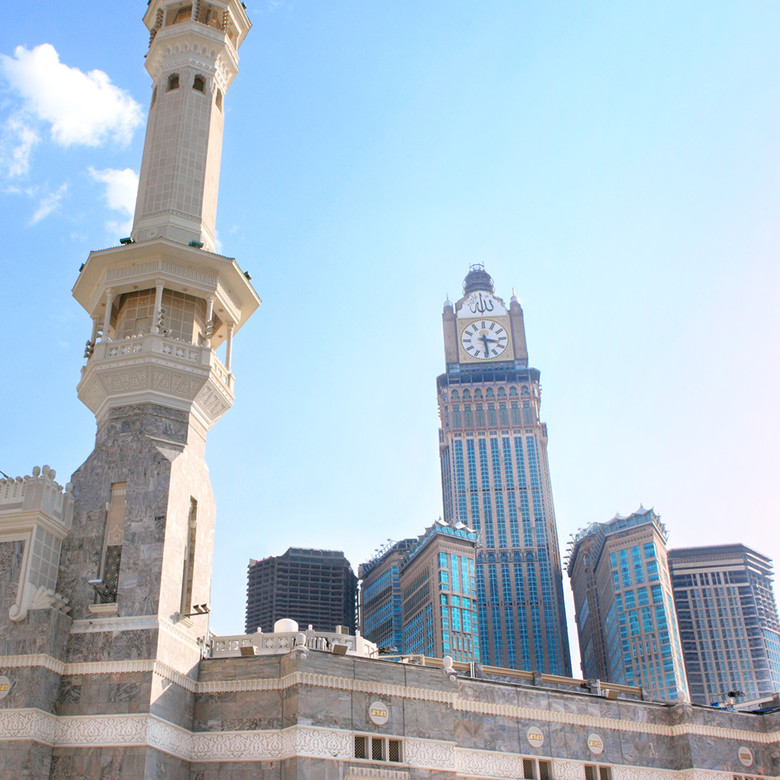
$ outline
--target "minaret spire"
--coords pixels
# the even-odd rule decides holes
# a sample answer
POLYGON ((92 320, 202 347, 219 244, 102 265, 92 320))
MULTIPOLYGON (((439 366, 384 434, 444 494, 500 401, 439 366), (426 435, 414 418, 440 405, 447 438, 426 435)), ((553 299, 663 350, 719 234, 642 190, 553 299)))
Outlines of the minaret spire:
POLYGON ((150 32, 150 43, 145 66, 154 81, 132 235, 134 241, 164 238, 213 250, 226 93, 238 71, 238 50, 251 26, 242 3, 235 0, 217 5, 202 0, 188 3, 152 0, 143 19, 150 32))

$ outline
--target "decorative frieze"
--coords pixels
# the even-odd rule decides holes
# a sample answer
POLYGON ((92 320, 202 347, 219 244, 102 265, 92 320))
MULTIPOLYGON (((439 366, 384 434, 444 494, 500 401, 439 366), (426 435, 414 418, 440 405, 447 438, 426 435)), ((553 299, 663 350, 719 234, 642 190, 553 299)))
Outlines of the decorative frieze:
POLYGON ((421 739, 407 738, 404 742, 404 756, 406 763, 416 767, 446 771, 456 771, 456 754, 455 743, 421 739))
MULTIPOLYGON (((149 660, 115 661, 67 664, 45 655, 0 657, 0 668, 41 666, 62 675, 83 675, 151 672, 189 691, 198 694, 258 691, 282 691, 299 685, 341 690, 347 692, 445 704, 461 711, 477 714, 485 714, 485 703, 459 697, 457 693, 361 680, 299 671, 277 678, 253 678, 241 680, 198 682, 161 662, 149 660)), ((500 705, 500 716, 539 723, 560 723, 585 729, 597 728, 632 734, 640 733, 672 738, 690 735, 758 744, 775 744, 780 742, 780 732, 759 732, 690 723, 672 725, 579 715, 571 712, 563 713, 542 709, 524 708, 500 705)), ((441 766, 441 756, 437 756, 434 766, 441 766)), ((140 618, 128 619, 140 623, 140 618)), ((80 625, 90 621, 75 621, 80 625)))
MULTIPOLYGON (((149 714, 70 716, 59 717, 34 709, 0 711, 0 741, 32 739, 53 747, 82 748, 148 746, 190 762, 244 762, 277 761, 300 756, 346 762, 353 760, 354 732, 309 726, 295 726, 285 729, 224 732, 192 732, 149 714)), ((453 772, 464 778, 510 779, 524 776, 523 755, 495 751, 463 749, 448 741, 405 738, 404 743, 404 765, 411 768, 453 772)), ((732 777, 733 773, 697 769, 680 771, 640 767, 611 765, 613 780, 721 780, 732 777)), ((351 778, 402 778, 410 776, 403 767, 383 769, 351 765, 345 776, 351 778)), ((585 762, 566 759, 552 759, 555 780, 582 780, 585 762)))

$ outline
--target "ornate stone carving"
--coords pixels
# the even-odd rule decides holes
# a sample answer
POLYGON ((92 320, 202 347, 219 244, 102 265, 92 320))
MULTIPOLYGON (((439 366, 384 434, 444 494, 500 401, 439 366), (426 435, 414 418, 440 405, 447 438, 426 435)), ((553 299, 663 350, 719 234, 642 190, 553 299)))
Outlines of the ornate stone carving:
POLYGON ((279 760, 286 757, 285 740, 280 731, 258 732, 198 733, 192 735, 191 761, 238 761, 279 760))
POLYGON ((434 741, 433 740, 405 739, 404 744, 404 756, 407 763, 413 766, 424 767, 434 769, 454 771, 456 767, 456 754, 455 743, 434 741))
POLYGON ((0 711, 0 739, 33 739, 46 744, 54 744, 56 729, 56 717, 37 710, 28 709, 26 710, 18 710, 0 711))
POLYGON ((558 759, 553 760, 553 775, 556 780, 582 780, 584 774, 583 763, 576 761, 558 759))
POLYGON ((286 751, 288 755, 301 755, 315 757, 330 757, 344 760, 352 757, 353 745, 351 732, 338 731, 334 730, 310 727, 298 727, 289 730, 289 740, 286 751))
MULTIPOLYGON (((626 767, 614 766, 612 769, 613 780, 685 780, 686 777, 692 780, 694 776, 671 770, 641 768, 639 767, 626 767)), ((726 777, 730 780, 730 774, 726 776, 717 773, 718 780, 725 780, 726 777)), ((713 774, 711 773, 705 773, 705 776, 713 774)), ((700 780, 705 780, 704 775, 700 780)), ((708 776, 706 780, 711 780, 708 776)))
POLYGON ((499 753, 488 751, 460 749, 456 749, 457 769, 459 774, 478 777, 501 778, 515 778, 523 776, 523 765, 522 756, 515 754, 499 753))

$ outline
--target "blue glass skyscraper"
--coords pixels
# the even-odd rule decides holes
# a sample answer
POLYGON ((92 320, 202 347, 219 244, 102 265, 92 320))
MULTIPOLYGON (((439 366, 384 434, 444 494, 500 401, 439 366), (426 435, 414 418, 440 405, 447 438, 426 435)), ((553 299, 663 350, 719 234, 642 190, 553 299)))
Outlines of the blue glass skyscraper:
POLYGON ((461 300, 444 304, 443 318, 446 370, 437 380, 440 421, 440 450, 444 513, 445 521, 460 521, 480 532, 476 571, 481 656, 484 664, 564 675, 572 674, 563 600, 562 572, 547 456, 547 427, 539 418, 540 395, 539 370, 529 368, 522 309, 513 294, 508 308, 495 293, 492 279, 482 265, 472 265, 466 277, 461 300))
POLYGON ((733 691, 741 700, 752 700, 770 696, 780 690, 780 626, 772 585, 773 573, 772 560, 742 544, 732 544, 669 550, 668 560, 691 698, 694 703, 707 704, 726 701, 733 691))

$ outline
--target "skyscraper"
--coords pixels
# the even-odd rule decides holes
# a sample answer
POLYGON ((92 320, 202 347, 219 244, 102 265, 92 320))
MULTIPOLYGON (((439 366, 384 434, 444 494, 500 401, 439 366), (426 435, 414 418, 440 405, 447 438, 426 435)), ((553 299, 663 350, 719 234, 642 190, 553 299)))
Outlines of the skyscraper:
POLYGON ((346 626, 354 634, 357 587, 357 579, 342 551, 290 548, 283 555, 250 561, 248 572, 245 630, 250 633, 260 629, 266 632, 272 631, 276 621, 285 618, 293 619, 304 627, 309 624, 318 630, 331 631, 338 625, 346 626))
POLYGON ((658 514, 641 507, 627 517, 617 515, 606 523, 593 523, 574 537, 568 563, 568 571, 573 588, 583 676, 615 683, 642 686, 655 698, 671 700, 687 697, 687 685, 668 568, 666 548, 667 532, 658 514))
POLYGON ((369 561, 359 566, 358 575, 361 582, 360 593, 360 623, 363 636, 385 650, 392 649, 396 652, 403 652, 403 623, 401 581, 401 569, 409 552, 417 543, 417 538, 408 538, 391 544, 369 561))
POLYGON ((440 427, 440 451, 444 513, 445 520, 462 522, 480 533, 476 572, 481 658, 485 664, 567 675, 571 669, 563 599, 562 574, 547 455, 547 427, 539 418, 540 394, 540 372, 529 367, 522 308, 513 294, 508 308, 495 294, 493 281, 482 265, 472 265, 465 279, 462 297, 455 303, 445 302, 443 315, 446 370, 437 380, 440 427))
POLYGON ((739 692, 745 700, 768 696, 780 690, 780 626, 772 588, 772 561, 742 544, 669 550, 668 558, 686 669, 692 701, 702 704, 722 703, 730 692, 739 692))
POLYGON ((475 531, 458 522, 449 524, 440 519, 431 525, 420 537, 396 542, 373 559, 358 568, 361 579, 361 625, 364 637, 384 648, 392 647, 399 653, 418 653, 433 657, 451 656, 457 661, 480 661, 475 569, 475 552, 478 537, 475 531))
POLYGON ((429 527, 409 554, 401 573, 401 584, 403 607, 403 622, 404 652, 439 657, 450 655, 455 661, 480 662, 479 640, 477 626, 475 562, 476 533, 459 522, 452 525, 440 520, 429 527))

